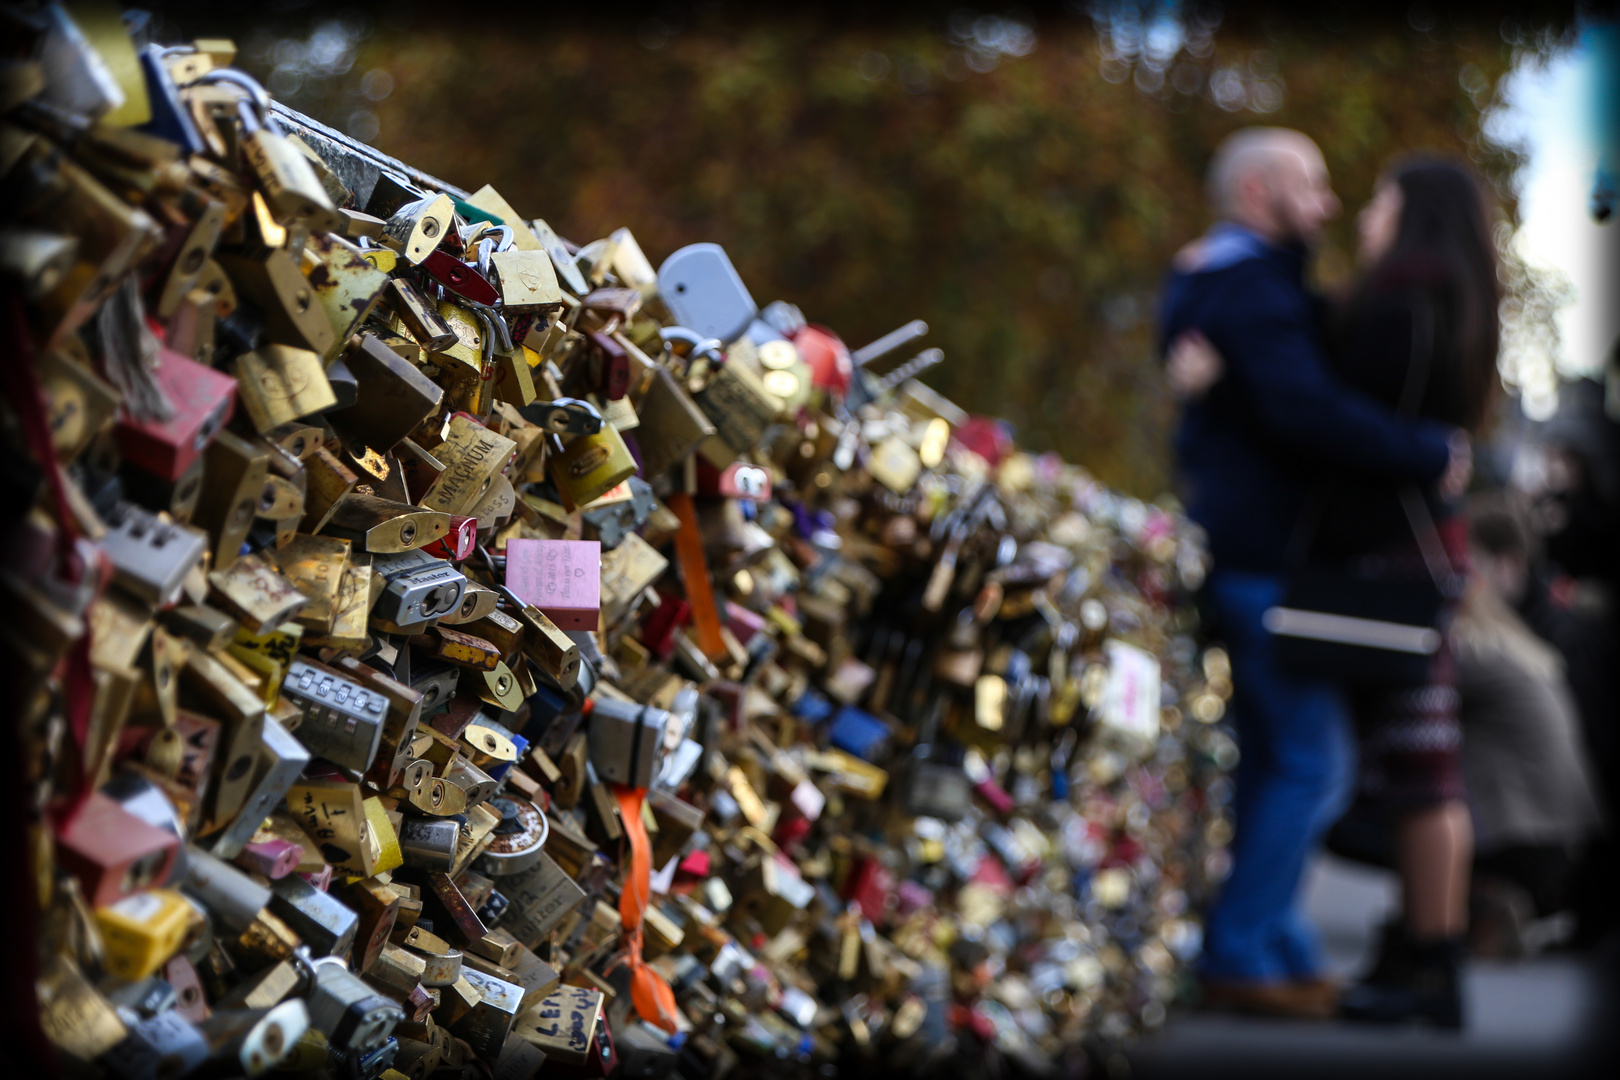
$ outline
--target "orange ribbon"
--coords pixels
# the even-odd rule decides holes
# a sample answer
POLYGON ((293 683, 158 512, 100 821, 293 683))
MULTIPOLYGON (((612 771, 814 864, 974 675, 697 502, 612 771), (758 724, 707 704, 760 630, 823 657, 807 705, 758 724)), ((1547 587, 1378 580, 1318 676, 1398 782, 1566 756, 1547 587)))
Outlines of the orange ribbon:
POLYGON ((629 963, 631 971, 631 999, 639 1018, 672 1034, 677 1031, 675 997, 667 982, 642 959, 642 921, 650 896, 651 848, 641 813, 646 789, 612 785, 630 847, 630 867, 623 886, 619 906, 624 953, 619 962, 629 963))

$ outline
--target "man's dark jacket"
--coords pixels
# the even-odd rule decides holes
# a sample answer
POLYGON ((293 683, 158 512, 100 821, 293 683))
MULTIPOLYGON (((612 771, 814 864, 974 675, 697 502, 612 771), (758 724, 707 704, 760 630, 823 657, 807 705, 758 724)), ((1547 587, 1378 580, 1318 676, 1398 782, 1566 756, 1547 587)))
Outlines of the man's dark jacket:
POLYGON ((1386 406, 1333 380, 1323 342, 1319 302, 1303 285, 1304 251, 1270 245, 1242 227, 1223 223, 1183 254, 1166 282, 1161 322, 1164 346, 1188 329, 1200 329, 1224 359, 1225 373, 1204 397, 1187 405, 1174 442, 1189 515, 1206 529, 1217 568, 1277 573, 1283 568, 1285 548, 1297 525, 1313 476, 1325 467, 1398 480, 1432 482, 1447 468, 1449 427, 1433 420, 1402 420, 1386 406))

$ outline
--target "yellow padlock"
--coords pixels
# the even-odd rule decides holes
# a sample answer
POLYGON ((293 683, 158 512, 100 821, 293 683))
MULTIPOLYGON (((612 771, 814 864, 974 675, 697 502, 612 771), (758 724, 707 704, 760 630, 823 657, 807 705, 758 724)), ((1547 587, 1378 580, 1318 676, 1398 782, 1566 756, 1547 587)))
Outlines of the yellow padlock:
POLYGON ((595 500, 636 472, 636 463, 618 430, 605 422, 596 434, 578 436, 551 456, 549 463, 551 476, 568 510, 572 510, 595 500))
POLYGON ((108 971, 122 979, 137 981, 152 975, 179 949, 186 935, 190 905, 179 892, 167 889, 157 889, 129 896, 96 912, 96 919, 102 934, 108 971))

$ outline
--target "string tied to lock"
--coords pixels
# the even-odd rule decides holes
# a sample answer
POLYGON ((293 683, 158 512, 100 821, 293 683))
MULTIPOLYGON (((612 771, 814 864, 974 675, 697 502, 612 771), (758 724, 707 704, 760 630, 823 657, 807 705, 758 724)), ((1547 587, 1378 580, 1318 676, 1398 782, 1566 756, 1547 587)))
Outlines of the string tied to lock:
POLYGON ((668 984, 642 957, 643 918, 650 899, 651 877, 651 849, 642 815, 646 789, 614 784, 613 791, 622 819, 630 850, 630 864, 620 896, 621 939, 623 943, 620 955, 610 966, 609 971, 623 964, 629 966, 632 1004, 641 1019, 671 1034, 677 1031, 677 1007, 673 991, 668 984))

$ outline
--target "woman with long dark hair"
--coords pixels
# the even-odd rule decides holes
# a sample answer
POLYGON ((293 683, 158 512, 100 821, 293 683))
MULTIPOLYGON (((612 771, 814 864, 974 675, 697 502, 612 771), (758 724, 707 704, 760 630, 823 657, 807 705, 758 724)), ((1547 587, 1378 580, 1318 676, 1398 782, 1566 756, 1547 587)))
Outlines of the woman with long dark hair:
MULTIPOLYGON (((1499 336, 1496 259, 1481 186, 1466 165, 1423 155, 1400 160, 1384 173, 1359 221, 1358 273, 1347 295, 1328 307, 1324 326, 1335 371, 1345 384, 1400 408, 1474 432, 1485 422, 1498 383, 1496 365, 1499 336)), ((1415 1018, 1457 1028, 1463 1023, 1458 971, 1465 928, 1473 832, 1463 787, 1455 674, 1449 648, 1442 645, 1424 685, 1359 691, 1353 696, 1361 753, 1360 797, 1376 806, 1391 824, 1402 891, 1402 921, 1387 928, 1378 963, 1367 979, 1343 993, 1340 1010, 1353 1018, 1391 1022, 1415 1018)), ((1399 490, 1386 480, 1330 473, 1318 485, 1325 494, 1314 531, 1311 559, 1341 565, 1376 562, 1383 580, 1428 580, 1435 552, 1423 550, 1399 490)), ((1178 341, 1170 356, 1171 385, 1184 396, 1202 393, 1220 374, 1219 356, 1205 343, 1198 339, 1178 341)), ((1421 493, 1450 569, 1465 568, 1467 526, 1459 511, 1432 488, 1421 493)))

